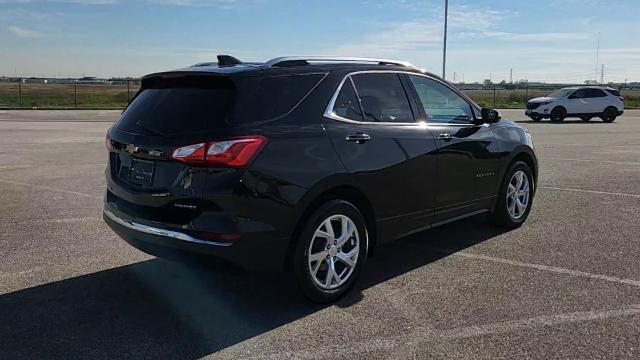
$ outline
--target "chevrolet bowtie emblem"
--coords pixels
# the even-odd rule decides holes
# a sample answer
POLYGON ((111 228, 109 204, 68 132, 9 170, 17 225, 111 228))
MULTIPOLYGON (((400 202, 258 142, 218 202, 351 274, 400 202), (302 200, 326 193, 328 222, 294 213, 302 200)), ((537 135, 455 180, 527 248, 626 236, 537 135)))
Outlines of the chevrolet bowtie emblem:
POLYGON ((129 154, 133 154, 137 152, 139 149, 138 147, 132 144, 128 144, 125 148, 125 151, 129 153, 129 154))

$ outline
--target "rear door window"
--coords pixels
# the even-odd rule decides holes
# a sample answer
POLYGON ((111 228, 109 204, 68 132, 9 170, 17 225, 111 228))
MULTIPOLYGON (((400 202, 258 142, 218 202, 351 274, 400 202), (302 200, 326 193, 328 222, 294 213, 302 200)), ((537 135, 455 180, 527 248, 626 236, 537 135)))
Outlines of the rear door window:
POLYGON ((344 82, 334 104, 333 113, 338 116, 345 119, 357 121, 363 121, 362 111, 357 97, 352 85, 351 79, 348 77, 344 82))
POLYGON ((353 81, 364 112, 365 121, 370 122, 388 122, 405 123, 414 122, 414 117, 409 102, 408 98, 398 74, 392 73, 365 73, 352 75, 353 81))
POLYGON ((598 89, 586 89, 586 97, 591 98, 606 97, 606 95, 602 90, 598 89))

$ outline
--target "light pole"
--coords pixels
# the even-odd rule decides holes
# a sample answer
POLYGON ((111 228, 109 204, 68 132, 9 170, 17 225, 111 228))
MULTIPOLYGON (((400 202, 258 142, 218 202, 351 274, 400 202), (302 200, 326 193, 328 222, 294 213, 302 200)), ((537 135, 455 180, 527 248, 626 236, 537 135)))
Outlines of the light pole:
POLYGON ((445 5, 444 26, 444 32, 443 53, 442 74, 442 78, 445 79, 446 73, 446 59, 447 39, 447 35, 448 13, 448 0, 445 0, 445 5))

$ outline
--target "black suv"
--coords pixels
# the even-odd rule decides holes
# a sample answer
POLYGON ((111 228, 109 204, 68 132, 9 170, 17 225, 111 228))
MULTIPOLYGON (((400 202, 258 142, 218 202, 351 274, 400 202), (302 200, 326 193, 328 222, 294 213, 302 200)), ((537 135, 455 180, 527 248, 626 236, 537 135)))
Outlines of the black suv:
POLYGON ((108 225, 130 244, 147 253, 170 258, 207 255, 218 264, 238 265, 246 270, 286 270, 294 273, 303 292, 313 301, 326 302, 336 299, 352 286, 373 248, 408 234, 473 215, 487 212, 500 226, 517 227, 528 217, 535 191, 538 168, 530 134, 513 122, 501 119, 497 110, 481 109, 465 95, 439 77, 402 62, 377 59, 308 57, 283 57, 263 63, 244 63, 230 56, 218 56, 218 62, 199 64, 180 70, 145 75, 138 92, 117 123, 107 131, 106 145, 109 152, 104 218, 108 225))

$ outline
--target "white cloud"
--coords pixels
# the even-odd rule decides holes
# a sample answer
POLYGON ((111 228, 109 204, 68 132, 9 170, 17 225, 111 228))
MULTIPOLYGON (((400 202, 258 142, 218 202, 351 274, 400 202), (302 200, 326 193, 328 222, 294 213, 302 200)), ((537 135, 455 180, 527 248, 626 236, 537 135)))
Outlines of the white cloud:
POLYGON ((350 42, 340 45, 331 52, 344 55, 375 56, 387 56, 396 54, 400 52, 423 50, 438 44, 441 42, 441 30, 439 26, 430 22, 422 21, 413 21, 411 22, 399 23, 392 25, 386 30, 368 35, 363 39, 356 41, 350 42))
POLYGON ((23 38, 38 38, 43 36, 44 34, 38 31, 33 30, 18 26, 11 26, 7 27, 8 31, 18 37, 23 38))
POLYGON ((535 41, 541 41, 545 42, 554 41, 586 40, 594 37, 593 35, 588 33, 570 32, 559 32, 537 33, 523 33, 497 32, 488 31, 481 34, 486 37, 493 37, 501 40, 520 41, 524 41, 528 42, 535 41))

